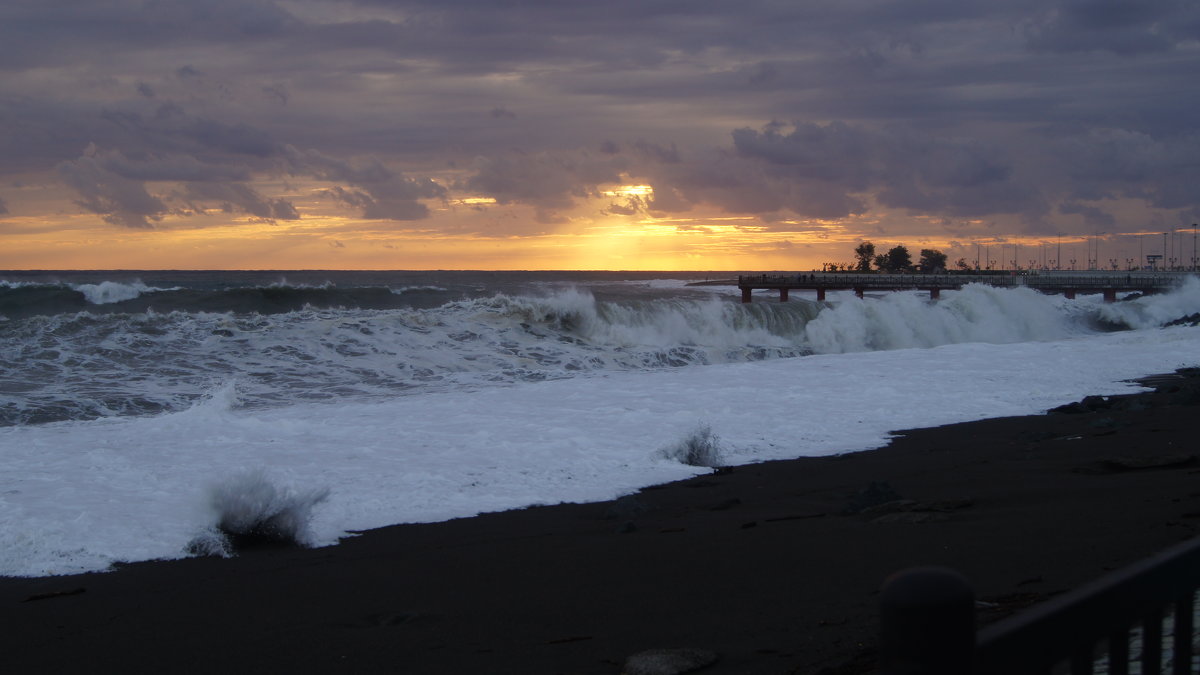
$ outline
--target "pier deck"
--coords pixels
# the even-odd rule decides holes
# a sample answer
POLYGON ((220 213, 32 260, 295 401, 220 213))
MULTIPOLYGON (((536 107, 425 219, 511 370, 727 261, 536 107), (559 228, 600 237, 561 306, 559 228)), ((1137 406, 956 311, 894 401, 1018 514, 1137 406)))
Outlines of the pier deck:
POLYGON ((915 290, 928 291, 932 299, 938 299, 941 290, 958 289, 967 284, 976 283, 1000 287, 1028 287, 1044 293, 1061 293, 1072 299, 1079 293, 1103 293, 1105 301, 1113 302, 1119 292, 1157 293, 1172 289, 1182 284, 1187 277, 1196 276, 1196 272, 1104 272, 1031 271, 1017 272, 946 274, 868 274, 817 272, 782 274, 743 275, 738 277, 738 286, 741 290, 743 303, 750 303, 753 290, 778 290, 780 301, 787 301, 789 290, 816 290, 818 301, 824 301, 827 290, 853 290, 860 298, 866 291, 888 291, 915 290))

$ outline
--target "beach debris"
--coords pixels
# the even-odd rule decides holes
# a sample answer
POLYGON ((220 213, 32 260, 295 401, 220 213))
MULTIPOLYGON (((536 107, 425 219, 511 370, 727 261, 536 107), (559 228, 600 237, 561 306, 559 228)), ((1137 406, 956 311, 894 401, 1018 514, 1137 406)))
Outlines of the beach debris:
POLYGON ((397 611, 393 612, 382 612, 367 615, 364 619, 364 624, 375 627, 388 627, 397 626, 409 623, 423 617, 422 613, 414 611, 397 611))
POLYGON ((605 511, 603 518, 610 520, 628 520, 643 515, 652 511, 654 507, 651 503, 637 495, 626 495, 612 502, 605 511))
POLYGON ((675 648, 673 649, 653 649, 633 654, 626 661, 621 675, 677 675, 696 671, 717 662, 719 655, 712 651, 695 648, 675 648))
POLYGON ((714 511, 727 510, 731 508, 743 504, 739 497, 732 497, 709 507, 709 510, 714 511))
POLYGON ((803 520, 826 517, 828 514, 824 512, 812 512, 814 513, 796 514, 792 514, 780 516, 765 518, 765 522, 783 522, 788 521, 803 520))
POLYGON ((82 594, 86 592, 86 588, 81 587, 71 589, 34 594, 25 598, 22 602, 28 602, 82 594))
POLYGON ((1052 413, 1067 414, 1079 414, 1097 411, 1103 409, 1111 408, 1113 404, 1109 397, 1094 395, 1085 397, 1080 401, 1067 404, 1050 409, 1048 412, 1052 413))
POLYGON ((954 499, 923 501, 904 499, 892 501, 865 509, 860 513, 871 518, 873 523, 916 523, 943 522, 950 519, 950 513, 974 506, 974 500, 968 499, 954 499))
POLYGON ((582 641, 592 640, 594 636, 577 635, 549 640, 546 644, 564 644, 582 641))
POLYGON ((848 514, 861 513, 869 508, 901 500, 899 493, 887 481, 873 481, 865 488, 856 493, 849 499, 844 512, 848 514))
POLYGON ((874 519, 870 522, 879 524, 906 523, 915 524, 919 523, 944 522, 949 520, 950 516, 945 513, 917 511, 905 511, 899 512, 889 513, 874 519))
POLYGON ((1160 468, 1171 468, 1191 466, 1196 462, 1196 456, 1188 453, 1171 453, 1154 455, 1119 457, 1104 459, 1099 463, 1103 468, 1113 472, 1121 472, 1160 468))

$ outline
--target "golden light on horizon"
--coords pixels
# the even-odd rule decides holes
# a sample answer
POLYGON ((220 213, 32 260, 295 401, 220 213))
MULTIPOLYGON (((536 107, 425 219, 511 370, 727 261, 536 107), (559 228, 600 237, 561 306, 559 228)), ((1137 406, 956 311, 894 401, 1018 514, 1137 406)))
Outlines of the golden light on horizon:
MULTIPOLYGON (((299 220, 269 220, 209 207, 186 213, 167 213, 148 228, 130 228, 108 223, 94 213, 60 214, 50 220, 12 216, 7 219, 7 247, 0 251, 0 269, 457 269, 798 270, 819 269, 823 262, 851 260, 858 241, 873 240, 878 246, 904 244, 915 254, 922 247, 947 249, 946 233, 927 227, 920 236, 884 235, 885 224, 874 218, 771 220, 755 214, 737 214, 701 208, 681 213, 647 213, 645 202, 654 194, 653 186, 630 181, 602 187, 574 207, 546 214, 530 204, 507 203, 469 192, 429 205, 433 214, 429 218, 399 221, 363 218, 352 208, 295 185, 263 193, 305 196, 294 200, 299 220), (609 208, 617 200, 629 200, 629 209, 609 208)), ((959 251, 979 239, 959 236, 959 251)))
POLYGON ((649 196, 653 195, 653 187, 649 185, 625 185, 609 190, 601 191, 603 195, 608 197, 649 196))

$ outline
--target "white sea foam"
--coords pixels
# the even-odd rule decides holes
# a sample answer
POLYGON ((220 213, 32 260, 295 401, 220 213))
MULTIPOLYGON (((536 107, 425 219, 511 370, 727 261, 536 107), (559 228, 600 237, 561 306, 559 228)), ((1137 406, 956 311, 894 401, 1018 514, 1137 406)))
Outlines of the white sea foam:
POLYGON ((141 294, 171 289, 165 289, 150 287, 139 281, 127 282, 104 281, 97 284, 77 284, 70 286, 75 290, 83 294, 89 303, 99 305, 115 303, 138 298, 141 294))
POLYGON ((892 430, 1041 411, 1086 395, 1131 391, 1127 379, 1200 362, 1200 328, 1186 326, 1098 334, 1088 328, 1092 317, 1130 314, 1148 325, 1200 311, 1200 290, 1194 283, 1174 293, 1106 307, 1095 296, 1074 300, 971 287, 934 305, 912 293, 862 300, 838 296, 832 307, 806 321, 816 305, 761 303, 606 307, 580 292, 537 301, 501 297, 423 312, 312 312, 266 317, 210 315, 124 317, 128 330, 82 316, 58 331, 103 329, 103 351, 129 363, 167 345, 199 363, 227 364, 202 371, 211 394, 181 412, 1 428, 0 437, 0 574, 43 575, 103 569, 114 561, 180 557, 214 522, 210 486, 256 470, 298 494, 330 489, 328 500, 312 505, 308 534, 314 544, 332 544, 347 531, 398 523, 432 521, 533 504, 605 499, 703 471, 663 455, 705 425, 720 439, 722 461, 732 464, 869 449, 883 444, 892 430), (346 368, 345 383, 403 371, 394 362, 414 358, 444 383, 415 395, 363 398, 359 389, 315 403, 291 387, 323 377, 323 369, 346 368), (758 341, 809 342, 824 355, 756 361, 745 358, 703 367, 646 367, 634 354, 683 349, 683 339, 720 346, 695 350, 717 354, 758 341), (472 369, 504 376, 492 386, 482 377, 448 386, 445 382, 472 369), (506 374, 520 367, 564 373, 548 382, 506 374), (573 372, 564 365, 587 354, 601 362, 573 372), (279 397, 274 406, 253 405, 274 387, 279 397))
POLYGON ((1189 277, 1179 290, 1168 294, 1146 296, 1130 302, 1111 303, 1100 305, 1098 310, 1099 317, 1118 326, 1141 329, 1159 326, 1179 318, 1193 315, 1200 311, 1197 300, 1200 296, 1200 277, 1189 277))
POLYGON ((967 342, 1007 343, 1034 340, 1052 340, 1080 334, 1085 330, 1064 308, 1065 300, 1057 296, 1046 296, 1029 289, 1003 289, 972 283, 958 292, 946 293, 943 300, 932 303, 922 292, 891 293, 882 298, 859 299, 848 293, 840 296, 837 304, 809 323, 806 328, 809 342, 816 353, 838 353, 934 346, 967 342))
POLYGON ((390 292, 397 295, 401 295, 405 293, 417 291, 424 291, 445 292, 448 290, 442 287, 430 285, 417 285, 415 286, 405 286, 388 288, 390 292))

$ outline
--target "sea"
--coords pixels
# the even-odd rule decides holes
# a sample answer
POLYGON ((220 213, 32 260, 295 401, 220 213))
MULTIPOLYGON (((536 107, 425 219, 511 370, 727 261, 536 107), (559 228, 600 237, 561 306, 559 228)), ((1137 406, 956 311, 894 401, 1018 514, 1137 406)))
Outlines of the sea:
POLYGON ((795 290, 787 303, 765 290, 746 305, 722 272, 0 271, 0 576, 43 576, 107 570, 122 562, 237 554, 226 539, 232 522, 258 515, 285 524, 296 542, 328 546, 364 530, 398 523, 433 522, 525 506, 613 499, 656 484, 711 472, 714 466, 865 451, 881 447, 899 430, 1002 416, 1036 414, 1087 395, 1113 395, 1141 390, 1134 378, 1200 365, 1200 281, 1193 276, 1172 292, 1105 303, 1095 294, 1072 300, 1031 290, 970 285, 931 301, 926 292, 830 293, 825 301, 795 290))

